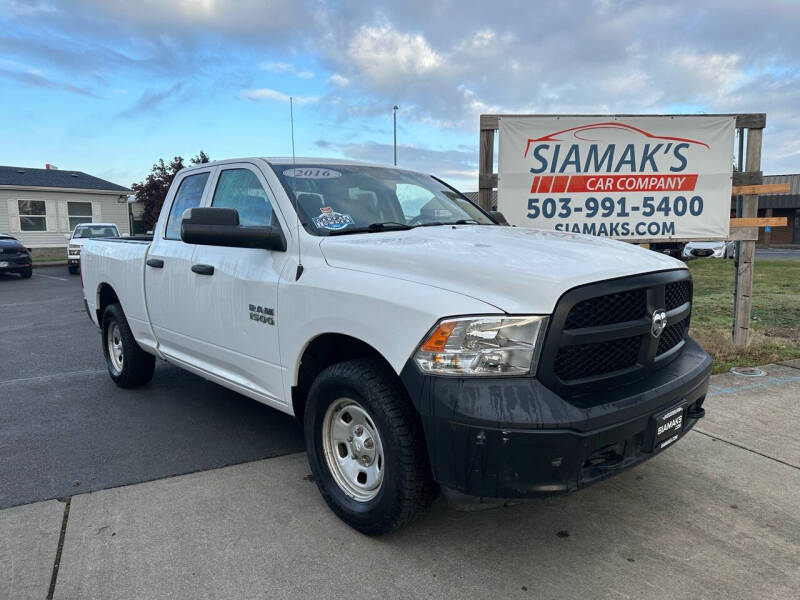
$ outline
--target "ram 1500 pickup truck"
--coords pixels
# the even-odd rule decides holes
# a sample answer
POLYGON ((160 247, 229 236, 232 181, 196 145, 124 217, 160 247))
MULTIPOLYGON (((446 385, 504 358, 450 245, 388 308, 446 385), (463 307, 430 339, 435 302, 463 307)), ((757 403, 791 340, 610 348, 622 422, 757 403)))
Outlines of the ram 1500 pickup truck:
POLYGON ((201 164, 180 171, 172 184, 151 239, 86 240, 82 254, 82 280, 87 311, 100 331, 110 377, 123 388, 149 383, 157 357, 298 418, 303 425, 309 464, 320 492, 335 513, 354 528, 371 535, 385 534, 424 510, 441 486, 450 501, 463 505, 483 499, 517 499, 573 491, 640 463, 676 443, 702 416, 712 360, 688 334, 692 302, 692 279, 683 262, 622 242, 567 233, 502 226, 502 216, 487 213, 438 178, 408 170, 332 160, 254 158, 201 164))

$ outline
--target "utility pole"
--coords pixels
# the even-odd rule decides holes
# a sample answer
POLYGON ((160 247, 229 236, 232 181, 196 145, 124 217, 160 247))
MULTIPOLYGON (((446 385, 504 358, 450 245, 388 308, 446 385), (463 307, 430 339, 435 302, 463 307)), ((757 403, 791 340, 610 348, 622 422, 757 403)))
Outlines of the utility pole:
POLYGON ((393 113, 394 135, 394 141, 393 145, 394 153, 394 166, 398 165, 397 164, 397 122, 396 115, 399 108, 396 104, 393 107, 393 113))

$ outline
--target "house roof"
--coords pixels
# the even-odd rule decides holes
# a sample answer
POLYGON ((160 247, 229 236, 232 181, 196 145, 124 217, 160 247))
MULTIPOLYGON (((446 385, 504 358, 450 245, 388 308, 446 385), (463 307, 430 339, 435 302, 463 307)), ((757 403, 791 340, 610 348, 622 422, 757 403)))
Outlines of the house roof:
POLYGON ((60 188, 117 192, 124 193, 131 193, 130 189, 79 171, 48 169, 39 169, 23 167, 5 166, 0 166, 0 186, 7 186, 25 188, 35 187, 48 188, 60 188))

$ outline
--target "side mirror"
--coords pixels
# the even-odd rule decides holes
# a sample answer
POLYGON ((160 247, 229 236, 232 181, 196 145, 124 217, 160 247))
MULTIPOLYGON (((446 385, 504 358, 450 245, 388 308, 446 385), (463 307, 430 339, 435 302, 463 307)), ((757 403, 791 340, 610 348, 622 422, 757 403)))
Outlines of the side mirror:
POLYGON ((498 224, 506 226, 509 226, 509 224, 502 212, 498 211, 490 211, 489 216, 498 224))
POLYGON ((244 227, 239 225, 239 216, 237 210, 229 208, 211 207, 207 208, 193 208, 185 210, 181 223, 181 238, 185 243, 231 247, 258 248, 280 251, 286 251, 286 241, 280 229, 271 226, 259 227, 244 227))
POLYGON ((71 238, 71 234, 69 233, 65 233, 64 236, 66 240, 70 240, 71 238))

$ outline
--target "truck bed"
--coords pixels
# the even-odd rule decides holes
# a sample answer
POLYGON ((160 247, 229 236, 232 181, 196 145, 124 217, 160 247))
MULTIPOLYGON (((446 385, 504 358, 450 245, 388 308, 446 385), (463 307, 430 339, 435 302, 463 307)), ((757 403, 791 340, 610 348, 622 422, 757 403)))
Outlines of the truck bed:
POLYGON ((148 318, 144 290, 145 260, 153 236, 137 236, 126 238, 98 238, 87 240, 81 251, 81 268, 85 295, 90 313, 94 321, 100 325, 96 310, 100 302, 101 284, 110 286, 122 305, 133 334, 142 346, 147 346, 154 341, 148 318))

